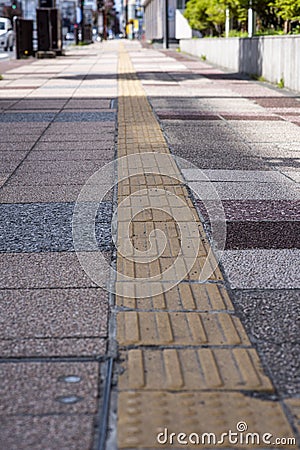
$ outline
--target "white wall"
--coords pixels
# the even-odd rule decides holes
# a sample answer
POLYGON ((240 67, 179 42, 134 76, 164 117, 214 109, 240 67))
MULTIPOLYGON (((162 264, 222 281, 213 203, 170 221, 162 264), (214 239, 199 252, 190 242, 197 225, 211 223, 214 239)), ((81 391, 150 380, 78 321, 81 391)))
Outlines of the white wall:
POLYGON ((276 83, 283 77, 285 86, 286 87, 300 92, 300 36, 296 35, 294 36, 266 36, 250 38, 215 38, 193 39, 184 39, 180 40, 180 47, 182 51, 197 56, 205 55, 208 61, 233 71, 243 73, 254 74, 265 77, 269 81, 276 83))
MULTIPOLYGON (((146 39, 150 40, 154 39, 155 40, 163 39, 164 32, 163 28, 164 26, 165 4, 164 0, 145 0, 141 2, 144 7, 144 19, 146 39)), ((176 0, 169 0, 169 38, 171 39, 175 38, 175 18, 176 0)))
POLYGON ((176 9, 175 28, 175 38, 178 39, 191 39, 192 37, 192 30, 187 20, 183 15, 183 10, 176 9))

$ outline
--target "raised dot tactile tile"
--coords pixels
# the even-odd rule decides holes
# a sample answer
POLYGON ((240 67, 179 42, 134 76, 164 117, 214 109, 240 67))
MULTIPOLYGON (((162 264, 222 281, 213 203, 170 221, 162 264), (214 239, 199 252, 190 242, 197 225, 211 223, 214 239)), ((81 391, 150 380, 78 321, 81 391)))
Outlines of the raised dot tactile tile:
MULTIPOLYGON (((286 445, 267 445, 262 442, 262 436, 266 433, 271 433, 270 443, 274 443, 276 438, 293 437, 292 431, 279 403, 252 398, 239 393, 228 392, 224 393, 204 392, 200 395, 194 392, 178 393, 171 393, 163 391, 147 392, 138 390, 119 393, 119 448, 141 448, 145 449, 162 448, 172 449, 181 448, 267 448, 287 448, 286 445), (238 433, 239 440, 244 442, 233 445, 229 443, 229 436, 223 436, 225 442, 221 443, 222 433, 237 432, 237 426, 238 422, 245 422, 248 427, 246 432, 238 433), (180 433, 185 433, 193 442, 197 442, 195 434, 199 436, 200 443, 191 445, 178 445, 177 437, 180 433), (256 433, 260 438, 259 445, 257 435, 253 443, 251 436, 247 438, 250 443, 246 444, 246 437, 248 433, 256 433), (213 433, 209 446, 207 433, 213 433), (160 436, 161 444, 156 440, 159 433, 164 433, 160 436), (171 442, 171 433, 176 433, 171 442), (261 413, 263 407, 264 414, 261 413)), ((288 448, 297 448, 294 444, 288 448)), ((180 439, 185 439, 182 435, 180 439)))
MULTIPOLYGON (((221 434, 231 429, 235 433, 237 422, 247 422, 249 432, 270 433, 275 437, 293 437, 293 432, 280 402, 267 399, 274 389, 260 362, 257 352, 251 344, 229 298, 221 271, 217 266, 206 281, 201 279, 201 272, 206 259, 213 266, 215 262, 207 238, 178 168, 171 155, 162 166, 154 154, 170 155, 167 143, 124 46, 122 43, 119 50, 118 158, 136 156, 132 159, 119 159, 118 172, 118 216, 117 247, 126 235, 133 244, 126 257, 117 252, 116 308, 117 340, 120 351, 120 361, 118 385, 118 447, 130 449, 179 448, 190 447, 173 442, 158 443, 156 436, 167 428, 169 433, 214 433, 220 440, 221 434), (184 256, 183 265, 189 268, 184 277, 176 280, 178 284, 174 286, 172 277, 158 281, 160 274, 173 265, 180 250, 182 229, 195 241, 199 240, 199 248, 196 252, 194 246, 184 256), (158 257, 151 262, 138 262, 138 252, 149 252, 151 232, 162 230, 168 240, 164 254, 158 254, 156 241, 153 245, 158 257), (167 194, 161 195, 159 204, 164 209, 151 207, 150 198, 144 193, 146 189, 166 190, 167 194), (143 285, 143 294, 123 277, 146 278, 143 285), (181 210, 173 200, 171 194, 175 194, 185 205, 181 210), (173 216, 181 221, 181 230, 173 216), (155 285, 149 278, 157 277, 155 285), (137 213, 136 205, 143 210, 137 213), (162 286, 159 295, 156 288, 162 286), (195 260, 190 262, 195 252, 195 260)), ((221 445, 210 445, 206 442, 191 446, 197 448, 229 448, 228 437, 221 445)), ((240 443, 233 448, 266 448, 265 443, 240 443)), ((297 407, 286 402, 285 409, 296 417, 297 407)), ((273 448, 285 448, 283 446, 271 444, 273 448)))

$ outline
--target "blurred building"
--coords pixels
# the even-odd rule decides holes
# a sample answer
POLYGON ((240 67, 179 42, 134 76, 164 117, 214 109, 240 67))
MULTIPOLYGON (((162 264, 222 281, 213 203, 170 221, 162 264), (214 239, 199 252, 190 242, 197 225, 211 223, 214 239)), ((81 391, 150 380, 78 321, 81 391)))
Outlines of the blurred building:
MULTIPOLYGON (((142 4, 144 8, 144 16, 145 38, 149 41, 162 41, 164 36, 165 10, 165 0, 143 0, 142 4)), ((169 34, 169 40, 174 41, 183 38, 188 38, 192 37, 192 31, 187 21, 183 16, 183 12, 185 8, 186 0, 168 0, 168 12, 169 34)))

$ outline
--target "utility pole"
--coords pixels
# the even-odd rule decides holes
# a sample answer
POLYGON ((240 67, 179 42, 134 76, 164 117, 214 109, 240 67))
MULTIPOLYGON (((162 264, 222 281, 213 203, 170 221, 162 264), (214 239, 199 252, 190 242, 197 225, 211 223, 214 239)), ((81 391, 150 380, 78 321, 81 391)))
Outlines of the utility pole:
POLYGON ((225 35, 228 39, 229 36, 230 26, 230 11, 228 7, 226 7, 226 12, 225 29, 225 35))
POLYGON ((164 34, 163 47, 164 49, 168 49, 169 47, 169 21, 168 14, 169 4, 168 0, 165 0, 165 10, 164 17, 165 21, 164 26, 164 34))
POLYGON ((84 40, 84 0, 80 0, 81 17, 81 41, 83 44, 84 40))
POLYGON ((253 15, 252 0, 249 0, 248 18, 248 37, 251 38, 253 37, 253 31, 254 19, 253 15))

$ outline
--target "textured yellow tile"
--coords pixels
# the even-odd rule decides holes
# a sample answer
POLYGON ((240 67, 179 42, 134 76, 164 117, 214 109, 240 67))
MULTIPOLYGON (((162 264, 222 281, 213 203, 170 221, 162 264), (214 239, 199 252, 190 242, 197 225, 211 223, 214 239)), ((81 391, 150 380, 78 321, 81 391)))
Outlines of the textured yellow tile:
MULTIPOLYGON (((205 390, 209 389, 226 390, 254 390, 268 392, 272 392, 273 388, 271 383, 261 367, 258 356, 255 350, 251 348, 182 348, 174 350, 181 366, 183 381, 180 386, 180 390, 205 390)), ((143 359, 145 378, 145 390, 171 390, 175 387, 168 384, 168 380, 165 376, 166 370, 172 370, 168 365, 168 360, 165 351, 169 349, 164 349, 160 350, 143 350, 143 359)), ((119 383, 120 390, 135 389, 130 384, 130 380, 134 375, 128 361, 124 363, 125 372, 120 376, 119 383)), ((127 352, 122 353, 123 357, 129 356, 131 349, 127 352)))
POLYGON ((169 290, 170 285, 161 285, 161 295, 152 296, 151 281, 145 287, 144 298, 134 299, 126 298, 122 284, 117 283, 117 302, 118 306, 122 306, 128 308, 152 310, 158 309, 161 310, 168 310, 183 311, 187 310, 194 311, 217 311, 228 310, 233 311, 233 307, 225 288, 216 284, 195 284, 181 283, 169 290))
MULTIPOLYGON (((235 317, 230 314, 220 313, 208 314, 210 313, 174 312, 170 313, 164 312, 120 312, 117 317, 118 331, 117 339, 120 346, 127 346, 132 344, 141 345, 154 345, 159 346, 168 344, 193 346, 204 345, 250 345, 248 338, 238 318, 235 317)), ((244 365, 247 371, 247 364, 244 365)))
POLYGON ((284 400, 285 405, 287 406, 289 410, 292 417, 295 428, 297 429, 299 434, 300 434, 300 398, 290 398, 292 399, 288 399, 284 400))
MULTIPOLYGON (((118 411, 119 415, 118 426, 118 442, 119 448, 143 449, 164 448, 240 448, 244 449, 263 448, 287 448, 285 444, 273 446, 276 438, 293 438, 293 432, 278 402, 256 399, 239 393, 229 392, 203 392, 171 393, 163 391, 156 391, 148 392, 142 391, 128 392, 119 393, 118 411), (182 440, 191 438, 190 445, 178 445, 178 438, 182 440), (244 432, 239 431, 243 425, 247 428, 244 432), (263 435, 265 440, 269 439, 270 445, 263 441, 263 435), (177 436, 183 432, 186 436, 177 436), (238 437, 239 444, 234 443, 238 437), (160 442, 157 438, 160 433, 160 442), (222 436, 222 432, 228 434, 222 436)), ((295 444, 288 447, 289 448, 296 448, 295 444)))

